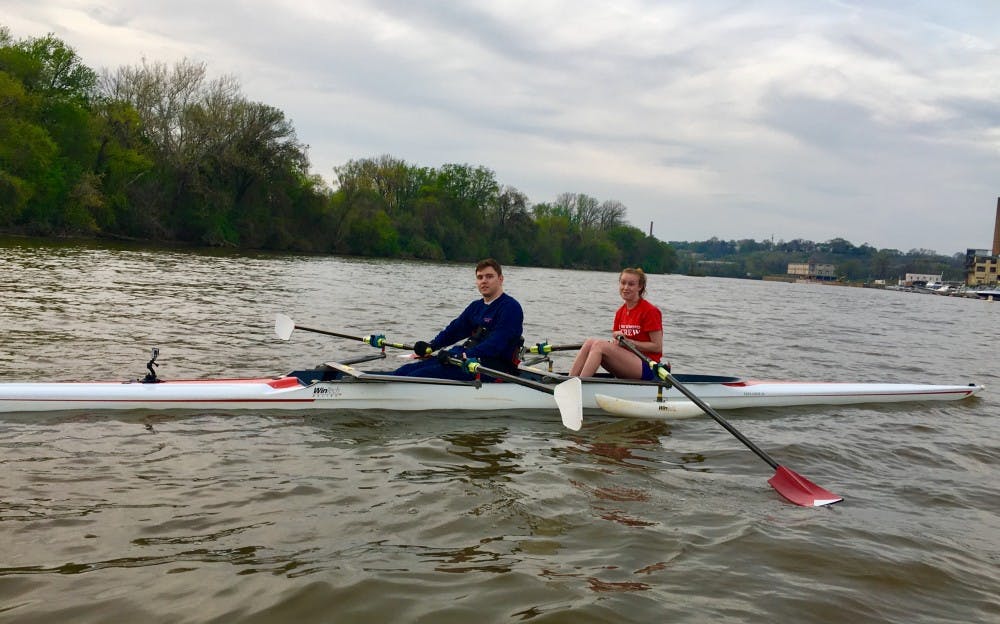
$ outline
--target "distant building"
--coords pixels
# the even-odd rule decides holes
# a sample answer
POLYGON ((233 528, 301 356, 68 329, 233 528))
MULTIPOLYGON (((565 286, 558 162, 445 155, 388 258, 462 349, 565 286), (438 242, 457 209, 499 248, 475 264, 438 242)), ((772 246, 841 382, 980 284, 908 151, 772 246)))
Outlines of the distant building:
POLYGON ((795 276, 801 279, 814 280, 832 280, 836 278, 835 265, 831 264, 822 264, 814 262, 806 263, 789 263, 787 270, 788 275, 795 276))
POLYGON ((1000 259, 997 255, 991 254, 986 250, 967 249, 965 264, 966 278, 965 283, 970 286, 998 285, 998 265, 1000 265, 1000 259))
POLYGON ((1000 266, 1000 198, 998 198, 992 253, 988 250, 967 249, 965 264, 966 278, 966 285, 973 286, 998 285, 998 266, 1000 266))
POLYGON ((917 286, 922 287, 929 283, 941 283, 943 280, 943 274, 926 274, 906 273, 904 279, 899 281, 899 285, 908 287, 917 286))

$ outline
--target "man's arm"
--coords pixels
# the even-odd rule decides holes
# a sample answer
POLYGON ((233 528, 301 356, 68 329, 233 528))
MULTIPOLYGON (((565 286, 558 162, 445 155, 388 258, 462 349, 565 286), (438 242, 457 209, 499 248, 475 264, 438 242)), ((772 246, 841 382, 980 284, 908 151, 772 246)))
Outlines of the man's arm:
POLYGON ((473 308, 478 302, 473 300, 458 317, 453 320, 440 332, 433 339, 430 344, 435 350, 447 347, 459 341, 468 338, 473 329, 472 325, 469 319, 472 315, 473 308))

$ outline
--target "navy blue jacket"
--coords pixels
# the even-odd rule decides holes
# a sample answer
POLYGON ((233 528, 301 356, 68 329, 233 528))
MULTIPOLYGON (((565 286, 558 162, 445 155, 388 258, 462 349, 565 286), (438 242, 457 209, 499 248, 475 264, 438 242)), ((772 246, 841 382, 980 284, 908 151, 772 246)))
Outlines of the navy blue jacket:
POLYGON ((512 370, 520 349, 523 330, 523 311, 517 300, 505 293, 487 305, 481 299, 474 301, 467 306, 464 311, 434 338, 430 343, 435 350, 466 340, 474 336, 481 327, 485 332, 481 340, 472 346, 462 350, 469 357, 478 358, 485 366, 507 370, 512 370))
MULTIPOLYGON (((516 361, 522 338, 523 322, 523 312, 519 303, 512 297, 504 293, 488 305, 481 300, 474 301, 454 320, 431 341, 431 346, 436 350, 473 337, 481 327, 485 330, 476 344, 465 347, 457 346, 452 349, 454 357, 459 357, 463 352, 469 357, 475 357, 486 367, 514 374, 517 372, 516 361)), ((438 362, 436 358, 429 358, 407 364, 392 372, 396 375, 445 379, 470 380, 474 377, 460 367, 438 362)), ((482 375, 483 380, 490 380, 490 376, 482 375)))

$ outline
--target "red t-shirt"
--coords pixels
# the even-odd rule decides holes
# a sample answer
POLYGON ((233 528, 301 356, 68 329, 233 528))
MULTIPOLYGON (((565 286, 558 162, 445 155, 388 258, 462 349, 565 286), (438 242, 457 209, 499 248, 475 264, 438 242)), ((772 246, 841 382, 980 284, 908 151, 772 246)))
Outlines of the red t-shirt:
MULTIPOLYGON (((615 313, 613 331, 619 331, 629 339, 645 342, 650 341, 650 332, 663 330, 661 311, 655 306, 644 299, 640 298, 639 302, 632 310, 628 310, 625 303, 615 313)), ((646 356, 654 361, 659 362, 662 356, 662 352, 643 352, 646 356)))

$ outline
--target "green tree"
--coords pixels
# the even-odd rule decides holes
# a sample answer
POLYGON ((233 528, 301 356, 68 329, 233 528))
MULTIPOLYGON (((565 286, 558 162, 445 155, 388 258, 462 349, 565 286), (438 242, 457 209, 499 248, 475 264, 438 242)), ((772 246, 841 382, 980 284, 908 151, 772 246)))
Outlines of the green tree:
POLYGON ((154 157, 142 134, 141 122, 135 109, 126 103, 98 100, 94 110, 96 128, 95 133, 98 146, 94 161, 93 172, 99 178, 104 197, 102 210, 92 210, 98 229, 109 234, 157 239, 164 234, 150 212, 139 208, 152 202, 143 199, 139 192, 143 178, 149 175, 154 167, 154 157))
POLYGON ((142 208, 173 237, 210 245, 240 245, 245 235, 250 246, 267 245, 274 239, 259 227, 260 220, 281 219, 296 201, 309 201, 300 191, 313 188, 308 179, 308 160, 291 124, 279 109, 243 98, 235 80, 230 77, 208 80, 205 64, 184 60, 171 67, 161 63, 144 63, 106 74, 101 84, 104 100, 135 111, 144 141, 149 146, 156 166, 139 183, 146 188, 129 193, 132 201, 145 203, 142 208))
POLYGON ((8 72, 0 70, 0 224, 9 225, 19 222, 22 213, 35 196, 37 187, 44 179, 58 153, 58 147, 43 126, 35 122, 37 115, 38 99, 28 94, 19 80, 8 72))
POLYGON ((24 226, 29 232, 46 233, 61 230, 92 230, 93 220, 86 208, 101 199, 89 171, 95 147, 88 105, 96 79, 94 72, 83 65, 75 51, 51 34, 44 37, 15 40, 4 27, 0 32, 0 109, 3 113, 0 123, 0 195, 4 202, 0 210, 0 223, 24 226))
POLYGON ((888 250, 880 250, 872 256, 871 267, 871 272, 873 277, 877 279, 884 279, 890 276, 890 269, 893 256, 888 250))

